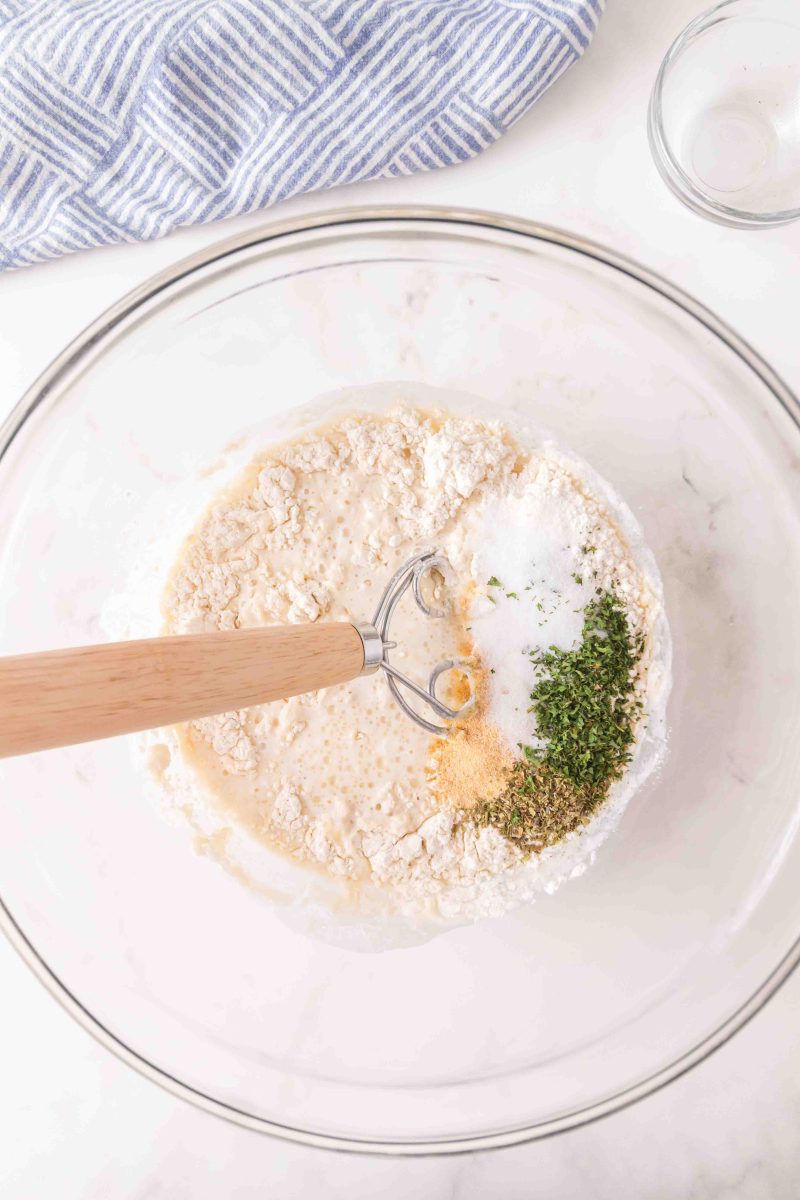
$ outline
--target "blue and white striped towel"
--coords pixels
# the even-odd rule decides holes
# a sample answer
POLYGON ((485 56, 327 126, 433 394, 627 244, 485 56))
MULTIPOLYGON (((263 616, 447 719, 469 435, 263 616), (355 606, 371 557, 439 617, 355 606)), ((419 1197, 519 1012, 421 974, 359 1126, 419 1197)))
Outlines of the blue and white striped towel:
POLYGON ((0 269, 30 264, 100 244, 157 238, 180 225, 211 221, 259 209, 298 193, 361 180, 410 174, 468 160, 501 136, 582 53, 593 34, 605 0, 0 0, 0 269))

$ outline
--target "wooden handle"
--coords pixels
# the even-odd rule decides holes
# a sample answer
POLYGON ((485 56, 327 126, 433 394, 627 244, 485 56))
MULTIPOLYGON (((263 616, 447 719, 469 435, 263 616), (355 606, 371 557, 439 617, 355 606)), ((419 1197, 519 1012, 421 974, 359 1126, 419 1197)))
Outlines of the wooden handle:
POLYGON ((347 681, 360 674, 364 661, 363 641, 354 626, 344 623, 325 623, 168 637, 0 658, 0 757, 94 740, 180 722, 292 696, 347 681))

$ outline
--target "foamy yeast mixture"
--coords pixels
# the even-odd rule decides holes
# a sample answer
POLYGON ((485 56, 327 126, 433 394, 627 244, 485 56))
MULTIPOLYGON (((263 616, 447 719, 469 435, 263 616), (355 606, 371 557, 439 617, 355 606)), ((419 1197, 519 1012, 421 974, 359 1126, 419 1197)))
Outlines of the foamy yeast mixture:
POLYGON ((417 727, 395 705, 380 675, 274 704, 193 722, 176 731, 181 759, 224 821, 315 871, 340 879, 356 907, 362 892, 401 916, 466 919, 495 914, 580 871, 614 821, 631 788, 617 785, 601 811, 557 845, 530 856, 492 827, 478 828, 469 812, 500 790, 522 743, 536 745, 535 721, 530 712, 531 649, 575 645, 581 634, 582 611, 599 587, 612 587, 624 603, 630 629, 645 639, 636 685, 653 732, 668 686, 657 648, 663 616, 657 575, 638 566, 607 495, 599 496, 584 471, 549 444, 524 449, 501 424, 405 406, 385 415, 357 414, 266 450, 232 489, 219 496, 186 542, 164 597, 167 631, 186 633, 278 623, 370 619, 382 589, 396 568, 422 548, 435 547, 450 559, 458 585, 451 617, 426 621, 408 594, 395 615, 393 660, 408 674, 423 681, 434 664, 458 652, 474 656, 479 695, 473 720, 444 743, 417 727))

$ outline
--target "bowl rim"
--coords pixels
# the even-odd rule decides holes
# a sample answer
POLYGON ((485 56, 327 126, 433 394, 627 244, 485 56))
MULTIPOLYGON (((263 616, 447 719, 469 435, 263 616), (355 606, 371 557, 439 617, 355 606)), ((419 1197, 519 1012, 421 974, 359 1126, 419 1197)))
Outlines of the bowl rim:
MULTIPOLYGON (((611 249, 576 234, 530 220, 482 210, 433 206, 354 206, 270 222, 247 233, 224 239, 175 263, 124 295, 72 340, 28 388, 0 428, 0 463, 21 429, 54 388, 68 382, 88 354, 126 318, 161 293, 202 268, 244 250, 299 233, 374 224, 439 225, 515 235, 566 249, 605 265, 639 283, 675 305, 724 343, 758 377, 800 431, 800 400, 754 348, 706 306, 656 272, 611 249)), ((386 1156, 450 1155, 507 1147, 562 1133, 607 1117, 653 1094, 709 1057, 759 1012, 800 963, 800 936, 755 992, 713 1032, 670 1064, 635 1084, 555 1118, 497 1133, 430 1140, 372 1140, 330 1135, 284 1126, 237 1109, 184 1083, 133 1050, 99 1021, 56 975, 23 932, 0 896, 0 928, 27 966, 62 1007, 102 1046, 163 1089, 205 1111, 248 1129, 318 1148, 386 1156)))

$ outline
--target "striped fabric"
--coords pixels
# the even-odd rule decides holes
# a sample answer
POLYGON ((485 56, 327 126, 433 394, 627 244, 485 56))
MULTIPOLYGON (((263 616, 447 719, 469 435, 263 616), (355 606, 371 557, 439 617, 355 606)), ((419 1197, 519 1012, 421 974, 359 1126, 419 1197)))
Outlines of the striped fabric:
POLYGON ((158 238, 180 225, 211 221, 256 210, 296 194, 362 180, 411 174, 465 161, 496 141, 583 52, 593 34, 605 0, 0 0, 0 269, 31 264, 99 244, 158 238))

